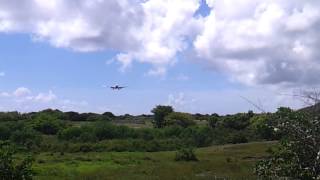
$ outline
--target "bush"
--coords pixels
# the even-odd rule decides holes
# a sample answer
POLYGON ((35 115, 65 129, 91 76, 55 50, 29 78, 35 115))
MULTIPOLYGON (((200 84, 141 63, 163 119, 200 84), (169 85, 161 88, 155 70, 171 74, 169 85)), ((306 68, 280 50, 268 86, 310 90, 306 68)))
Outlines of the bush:
POLYGON ((42 138, 37 131, 34 130, 30 128, 22 128, 24 129, 19 129, 13 132, 10 138, 10 141, 18 145, 20 145, 24 147, 24 148, 31 149, 39 146, 42 140, 42 138))
POLYGON ((236 144, 243 143, 247 143, 248 141, 248 140, 245 135, 241 134, 234 134, 229 137, 230 138, 228 142, 229 143, 236 144))
POLYGON ((8 140, 11 134, 9 127, 8 127, 4 125, 0 125, 0 140, 8 140))
POLYGON ((27 157, 21 160, 17 160, 15 157, 16 150, 12 146, 7 143, 0 142, 0 180, 31 180, 34 174, 34 173, 31 168, 34 160, 31 156, 27 156, 27 157))
POLYGON ((191 126, 195 125, 195 121, 194 123, 193 118, 190 114, 186 113, 177 112, 173 112, 171 113, 165 117, 165 125, 177 125, 185 128, 191 126))
MULTIPOLYGON (((32 125, 34 129, 44 134, 50 135, 54 135, 58 133, 58 131, 64 127, 64 123, 60 120, 55 117, 55 116, 50 114, 41 113, 35 117, 32 122, 32 125)), ((55 115, 57 116, 59 115, 55 115)), ((61 114, 60 116, 62 116, 61 114)))
POLYGON ((82 133, 82 132, 81 128, 77 127, 69 127, 71 128, 67 128, 61 131, 60 131, 58 135, 59 139, 66 140, 76 140, 82 133))
POLYGON ((318 115, 306 113, 304 112, 294 111, 288 108, 279 108, 277 112, 273 116, 274 123, 273 128, 282 134, 282 138, 278 147, 270 151, 271 156, 259 162, 256 167, 256 174, 263 178, 275 179, 278 178, 289 177, 292 179, 320 179, 320 154, 319 150, 320 144, 320 121, 318 115))
POLYGON ((191 140, 192 145, 198 147, 204 147, 210 145, 212 145, 211 144, 213 140, 212 129, 208 127, 191 127, 183 129, 183 130, 180 135, 180 139, 181 138, 188 140, 191 140))
POLYGON ((217 116, 213 116, 209 118, 208 121, 208 126, 212 128, 216 128, 216 126, 219 120, 219 117, 217 116))
POLYGON ((225 128, 227 128, 237 130, 242 130, 249 126, 250 122, 251 114, 245 113, 237 113, 239 114, 232 115, 228 115, 222 118, 222 120, 217 123, 225 128))
POLYGON ((272 121, 269 119, 273 118, 271 116, 271 114, 260 114, 262 115, 257 115, 253 116, 250 120, 250 129, 253 130, 254 135, 261 139, 272 140, 276 140, 280 138, 278 134, 276 133, 271 125, 272 121))
POLYGON ((183 148, 176 152, 175 159, 175 161, 198 161, 198 160, 193 149, 191 148, 183 148))
POLYGON ((142 129, 138 129, 136 130, 138 138, 137 136, 137 138, 145 140, 153 140, 155 137, 155 135, 154 135, 156 131, 155 129, 144 128, 142 129))
POLYGON ((11 121, 15 121, 27 119, 25 118, 27 117, 15 111, 13 112, 0 112, 0 122, 11 121))

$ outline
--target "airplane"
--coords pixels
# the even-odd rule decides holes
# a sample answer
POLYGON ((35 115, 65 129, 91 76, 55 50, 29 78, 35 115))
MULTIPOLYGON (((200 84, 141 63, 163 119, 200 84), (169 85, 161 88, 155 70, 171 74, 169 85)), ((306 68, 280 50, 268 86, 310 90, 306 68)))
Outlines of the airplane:
POLYGON ((127 87, 123 86, 120 86, 116 85, 114 86, 109 87, 113 90, 120 90, 127 87))

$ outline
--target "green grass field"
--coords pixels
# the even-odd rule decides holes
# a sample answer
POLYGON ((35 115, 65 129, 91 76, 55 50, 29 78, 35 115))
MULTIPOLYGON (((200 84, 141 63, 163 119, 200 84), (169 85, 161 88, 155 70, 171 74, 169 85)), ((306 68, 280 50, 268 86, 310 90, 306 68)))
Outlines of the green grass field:
POLYGON ((35 179, 45 179, 43 180, 56 179, 76 180, 83 179, 115 179, 120 180, 131 179, 148 179, 152 180, 163 179, 167 180, 176 179, 256 179, 253 173, 253 168, 256 161, 267 155, 266 150, 270 147, 275 145, 275 142, 258 142, 254 143, 233 145, 214 146, 206 148, 200 148, 195 151, 199 161, 195 162, 174 162, 175 152, 157 152, 153 153, 141 152, 113 152, 91 153, 80 153, 66 154, 62 155, 59 153, 52 154, 46 153, 39 154, 33 167, 37 174, 35 179))

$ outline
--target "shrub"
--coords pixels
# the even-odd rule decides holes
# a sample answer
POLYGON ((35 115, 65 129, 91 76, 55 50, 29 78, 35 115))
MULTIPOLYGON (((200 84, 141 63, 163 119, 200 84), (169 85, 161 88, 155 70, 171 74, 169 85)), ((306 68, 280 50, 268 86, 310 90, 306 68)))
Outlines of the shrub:
POLYGON ((0 125, 0 140, 8 140, 10 136, 11 133, 9 128, 8 127, 4 125, 0 125))
POLYGON ((176 152, 175 159, 175 161, 198 161, 198 160, 193 149, 191 148, 183 148, 176 152))
POLYGON ((165 117, 165 125, 177 125, 185 128, 190 126, 195 125, 195 121, 194 123, 193 118, 190 114, 186 113, 177 112, 173 112, 171 113, 165 117))
POLYGON ((69 127, 71 128, 67 128, 61 131, 58 135, 59 138, 63 140, 74 140, 78 138, 81 134, 82 132, 81 128, 77 127, 69 127))
POLYGON ((191 140, 193 145, 197 147, 202 147, 207 146, 211 144, 213 140, 212 133, 212 129, 211 129, 208 127, 188 127, 190 128, 186 128, 181 132, 180 137, 180 138, 187 139, 191 140))
POLYGON ((93 149, 91 145, 89 144, 81 144, 79 149, 80 149, 81 152, 86 152, 84 153, 88 152, 93 151, 93 149))
POLYGON ((39 146, 42 140, 42 138, 37 131, 34 130, 30 128, 22 128, 24 129, 19 129, 13 132, 10 138, 10 141, 19 145, 23 146, 24 148, 31 149, 39 146))
POLYGON ((169 127, 168 127, 161 129, 161 136, 165 138, 171 138, 180 137, 181 133, 187 129, 185 129, 179 126, 171 126, 169 127))
POLYGON ((236 144, 243 143, 247 143, 248 141, 248 140, 245 135, 240 133, 241 134, 236 134, 230 135, 229 139, 230 138, 228 143, 236 144))
POLYGON ((96 142, 97 140, 97 138, 93 133, 89 132, 83 132, 79 137, 79 141, 84 142, 96 142))
POLYGON ((212 128, 216 128, 216 126, 219 120, 219 117, 217 116, 213 116, 209 118, 208 121, 208 126, 212 128))
POLYGON ((278 136, 271 125, 272 121, 270 119, 272 118, 270 114, 264 114, 260 115, 257 115, 253 116, 250 120, 250 128, 258 138, 269 140, 274 140, 279 139, 279 134, 278 136))
POLYGON ((0 122, 11 121, 15 121, 27 119, 25 118, 27 117, 15 111, 13 112, 0 112, 0 122))
POLYGON ((95 133, 96 137, 100 140, 111 139, 115 138, 116 130, 115 131, 115 126, 109 123, 103 123, 101 122, 95 125, 95 133))
POLYGON ((142 129, 138 129, 136 130, 138 138, 145 140, 151 140, 155 138, 155 135, 154 135, 156 131, 157 130, 146 128, 142 129))
POLYGON ((278 147, 271 151, 271 156, 259 162, 256 167, 256 174, 263 178, 268 178, 272 179, 287 177, 294 179, 320 179, 320 153, 319 149, 320 145, 320 122, 319 117, 315 114, 311 114, 292 110, 288 108, 279 108, 277 112, 273 116, 274 123, 273 128, 282 134, 282 138, 278 147))
POLYGON ((15 156, 16 151, 12 146, 7 143, 0 142, 0 179, 3 180, 31 180, 34 174, 34 173, 31 168, 34 160, 31 156, 27 156, 27 157, 21 160, 17 160, 15 156))
POLYGON ((64 123, 60 120, 55 117, 55 116, 59 117, 63 115, 55 115, 44 113, 43 112, 36 116, 32 122, 32 125, 34 129, 44 134, 51 135, 57 134, 59 130, 63 128, 64 127, 64 123))
POLYGON ((219 121, 219 125, 221 125, 226 128, 237 130, 242 130, 249 126, 250 122, 251 114, 243 113, 237 113, 239 114, 232 115, 228 115, 224 117, 223 117, 221 121, 219 121))

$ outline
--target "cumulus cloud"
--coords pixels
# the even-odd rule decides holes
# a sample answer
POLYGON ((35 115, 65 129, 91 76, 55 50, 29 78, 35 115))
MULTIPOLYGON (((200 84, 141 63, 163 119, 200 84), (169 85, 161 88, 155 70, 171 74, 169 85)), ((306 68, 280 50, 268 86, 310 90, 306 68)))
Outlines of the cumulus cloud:
POLYGON ((76 101, 68 99, 62 99, 61 101, 60 99, 59 105, 60 103, 60 107, 59 108, 64 111, 75 111, 75 109, 79 109, 77 110, 82 111, 84 110, 80 110, 84 107, 88 107, 89 103, 86 101, 76 101))
POLYGON ((41 0, 29 0, 22 2, 18 0, 2 0, 0 3, 0 32, 26 32, 32 34, 35 41, 48 41, 53 45, 57 47, 70 48, 77 51, 95 51, 108 49, 112 49, 121 52, 115 58, 123 64, 123 70, 127 67, 135 60, 150 63, 155 66, 154 72, 159 70, 158 65, 162 69, 170 63, 177 53, 182 51, 186 48, 185 37, 190 35, 193 29, 197 29, 197 21, 192 17, 200 5, 200 0, 151 0, 147 1, 141 0, 80 0, 73 1, 57 0, 53 0, 49 2, 41 0))
POLYGON ((28 111, 36 111, 48 108, 52 108, 55 109, 55 108, 63 110, 74 110, 83 111, 83 108, 88 106, 88 102, 84 101, 77 101, 63 98, 59 97, 51 90, 47 91, 49 92, 44 92, 34 93, 29 89, 25 87, 20 87, 15 90, 11 92, 1 92, 0 90, 0 98, 3 103, 3 105, 2 109, 5 110, 13 110, 13 109, 25 112, 28 111))
POLYGON ((166 103, 165 104, 172 106, 177 110, 191 110, 189 109, 194 108, 190 106, 197 100, 194 98, 190 97, 184 93, 182 92, 181 92, 177 94, 170 94, 168 95, 168 99, 166 103))
POLYGON ((318 60, 320 54, 317 48, 320 42, 320 37, 317 35, 320 28, 320 2, 311 0, 281 0, 277 1, 269 0, 264 1, 256 0, 243 0, 239 1, 227 0, 219 1, 207 1, 207 3, 212 9, 210 15, 205 18, 203 29, 194 42, 194 45, 198 58, 203 59, 214 69, 220 71, 230 74, 232 79, 249 85, 258 84, 306 84, 319 83, 320 67, 320 63, 318 60))
POLYGON ((23 97, 31 94, 31 92, 28 88, 24 87, 20 87, 16 89, 12 94, 16 97, 23 97))
POLYGON ((18 0, 0 0, 0 32, 10 33, 15 32, 29 33, 35 41, 48 41, 52 46, 72 49, 84 52, 110 49, 120 52, 113 58, 122 64, 122 71, 131 66, 134 61, 151 64, 153 68, 147 73, 151 75, 162 75, 167 73, 167 69, 178 61, 177 54, 193 51, 197 60, 204 62, 214 70, 228 74, 232 80, 249 85, 264 84, 319 84, 320 67, 319 60, 320 54, 317 48, 320 44, 320 37, 318 33, 320 29, 320 1, 312 0, 243 0, 239 1, 231 0, 205 0, 211 10, 208 16, 196 15, 201 5, 202 0, 76 0, 72 1, 62 0, 53 0, 49 2, 42 0, 27 0, 22 2, 18 0))
MULTIPOLYGON (((134 59, 143 62, 152 63, 155 67, 155 69, 150 71, 150 74, 163 74, 166 66, 174 63, 177 53, 184 51, 188 45, 186 39, 192 36, 194 32, 200 28, 199 21, 193 17, 200 5, 200 0, 191 0, 187 1, 181 0, 150 0, 141 4, 144 14, 143 23, 136 36, 140 44, 137 49, 127 52, 125 57, 125 65, 134 59)), ((123 61, 122 55, 119 59, 122 63, 123 61)))
POLYGON ((50 102, 58 98, 57 97, 51 90, 47 93, 40 93, 32 99, 36 100, 35 101, 43 102, 45 103, 50 102))
POLYGON ((0 3, 0 31, 7 32, 25 32, 33 34, 35 40, 44 40, 49 41, 53 46, 60 47, 69 48, 80 51, 94 51, 109 48, 122 50, 133 49, 137 44, 133 35, 136 27, 141 24, 142 11, 140 5, 137 1, 119 0, 121 1, 111 0, 79 0, 73 1, 57 0, 53 0, 49 2, 41 0, 28 0, 22 2, 18 0, 2 0, 0 3))

